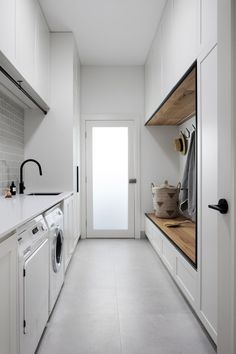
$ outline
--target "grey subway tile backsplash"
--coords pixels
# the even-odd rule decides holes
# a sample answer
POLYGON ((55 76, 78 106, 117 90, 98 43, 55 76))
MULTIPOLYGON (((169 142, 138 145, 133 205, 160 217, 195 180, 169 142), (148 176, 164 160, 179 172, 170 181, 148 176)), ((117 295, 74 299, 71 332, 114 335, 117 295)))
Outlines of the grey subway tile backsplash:
POLYGON ((0 91, 0 195, 2 195, 6 189, 10 184, 13 180, 18 188, 19 178, 19 171, 21 162, 24 160, 24 110, 13 101, 0 91))

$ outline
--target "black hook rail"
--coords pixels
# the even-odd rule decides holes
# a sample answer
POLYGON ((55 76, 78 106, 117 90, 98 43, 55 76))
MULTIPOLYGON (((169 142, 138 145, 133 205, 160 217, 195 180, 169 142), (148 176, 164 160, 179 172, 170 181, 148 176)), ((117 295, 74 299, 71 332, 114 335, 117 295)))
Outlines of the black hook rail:
POLYGON ((46 115, 47 113, 47 111, 31 96, 27 91, 22 88, 21 83, 21 81, 17 82, 1 65, 0 68, 0 72, 2 72, 17 88, 30 100, 46 115))

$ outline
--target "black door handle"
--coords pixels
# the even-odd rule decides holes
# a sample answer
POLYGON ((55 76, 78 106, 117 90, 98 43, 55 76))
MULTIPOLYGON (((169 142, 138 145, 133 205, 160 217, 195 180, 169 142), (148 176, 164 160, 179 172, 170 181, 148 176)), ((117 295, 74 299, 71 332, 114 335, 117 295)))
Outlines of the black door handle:
POLYGON ((135 184, 137 182, 136 178, 133 178, 129 179, 129 184, 135 184))
POLYGON ((222 214, 226 214, 228 211, 228 204, 226 200, 227 199, 220 199, 217 205, 208 205, 209 208, 219 211, 222 214))

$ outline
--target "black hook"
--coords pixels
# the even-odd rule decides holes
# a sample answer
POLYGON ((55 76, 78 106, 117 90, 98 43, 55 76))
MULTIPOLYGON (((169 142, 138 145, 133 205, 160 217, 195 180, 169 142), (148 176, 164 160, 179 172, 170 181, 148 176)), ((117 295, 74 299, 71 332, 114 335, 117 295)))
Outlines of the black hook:
POLYGON ((189 139, 191 134, 190 133, 189 129, 187 127, 186 129, 187 133, 186 138, 189 139))

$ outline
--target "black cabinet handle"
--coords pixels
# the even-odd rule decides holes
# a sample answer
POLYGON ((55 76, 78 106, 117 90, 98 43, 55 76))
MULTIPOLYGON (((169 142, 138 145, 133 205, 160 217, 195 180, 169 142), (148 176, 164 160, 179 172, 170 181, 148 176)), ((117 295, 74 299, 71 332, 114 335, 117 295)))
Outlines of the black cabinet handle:
POLYGON ((217 205, 208 205, 209 208, 218 211, 222 214, 226 214, 228 211, 228 204, 226 200, 227 199, 220 199, 217 205))
POLYGON ((79 193, 79 166, 76 166, 76 185, 77 193, 79 193))

